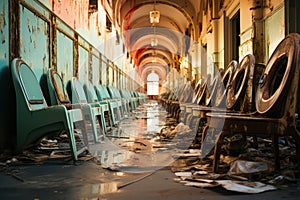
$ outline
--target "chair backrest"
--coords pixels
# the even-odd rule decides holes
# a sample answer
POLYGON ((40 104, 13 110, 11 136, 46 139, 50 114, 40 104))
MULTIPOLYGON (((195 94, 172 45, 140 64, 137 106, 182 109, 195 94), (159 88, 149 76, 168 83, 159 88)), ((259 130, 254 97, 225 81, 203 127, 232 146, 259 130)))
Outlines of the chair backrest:
POLYGON ((205 93, 206 91, 205 98, 205 106, 214 106, 215 104, 217 88, 219 84, 221 81, 221 77, 220 73, 217 73, 215 77, 213 79, 209 85, 207 85, 206 89, 205 93))
POLYGON ((88 102, 85 94, 83 86, 76 77, 73 77, 71 80, 71 86, 72 102, 74 104, 78 103, 81 104, 86 104, 88 102))
MULTIPOLYGON (((116 88, 114 88, 114 92, 117 98, 122 98, 122 94, 121 96, 120 90, 119 90, 116 88)), ((125 98, 125 97, 124 96, 124 98, 125 98)))
POLYGON ((228 89, 231 84, 232 80, 234 74, 238 64, 237 61, 233 60, 232 60, 227 67, 222 76, 221 81, 218 86, 217 88, 215 101, 212 103, 214 104, 213 106, 224 108, 226 107, 225 102, 228 89))
POLYGON ((97 102, 99 101, 95 90, 94 85, 90 82, 88 82, 88 83, 84 85, 84 89, 88 102, 91 103, 97 102))
POLYGON ((211 76, 209 75, 206 77, 201 79, 202 81, 200 82, 202 82, 197 92, 195 99, 195 101, 194 101, 196 104, 203 105, 205 104, 205 98, 207 87, 207 86, 210 82, 211 76))
POLYGON ((242 105, 247 87, 247 82, 250 76, 250 69, 254 69, 255 63, 255 57, 251 54, 247 54, 242 60, 237 67, 237 68, 232 79, 232 84, 230 88, 229 88, 227 92, 226 105, 227 109, 231 110, 235 110, 239 111, 242 105))
POLYGON ((109 86, 108 85, 107 90, 111 98, 116 99, 114 98, 119 98, 117 94, 116 93, 115 89, 111 86, 109 86))
POLYGON ((118 92, 119 90, 119 94, 120 94, 122 98, 128 98, 127 92, 124 90, 119 89, 118 92))
POLYGON ((19 59, 15 59, 15 60, 12 67, 14 71, 13 75, 17 77, 14 78, 17 78, 24 97, 26 100, 29 109, 32 110, 41 109, 47 107, 47 104, 38 81, 33 71, 32 70, 23 60, 19 59))
POLYGON ((297 33, 290 33, 286 38, 281 41, 274 51, 269 60, 267 64, 264 72, 259 81, 259 86, 256 93, 256 108, 258 112, 262 115, 269 117, 280 117, 288 121, 288 123, 295 123, 295 115, 297 107, 299 107, 299 79, 300 47, 300 35, 297 33))
POLYGON ((179 94, 178 93, 180 103, 184 103, 191 102, 192 100, 192 96, 194 91, 191 85, 191 82, 189 81, 187 81, 184 87, 179 94))
POLYGON ((111 99, 111 98, 108 92, 105 87, 101 85, 96 85, 98 86, 95 86, 97 96, 100 101, 111 99))
POLYGON ((65 104, 69 104, 71 103, 65 88, 62 78, 57 72, 55 69, 51 68, 48 71, 48 77, 47 75, 48 82, 48 86, 50 97, 51 103, 52 105, 65 104))

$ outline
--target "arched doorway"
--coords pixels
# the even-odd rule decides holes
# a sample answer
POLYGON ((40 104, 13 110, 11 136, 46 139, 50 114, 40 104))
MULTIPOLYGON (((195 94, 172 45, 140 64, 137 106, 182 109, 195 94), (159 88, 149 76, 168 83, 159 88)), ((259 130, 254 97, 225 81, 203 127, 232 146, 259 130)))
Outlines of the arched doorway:
POLYGON ((159 94, 159 78, 158 74, 154 73, 156 72, 151 72, 147 77, 147 94, 150 99, 156 99, 159 94))

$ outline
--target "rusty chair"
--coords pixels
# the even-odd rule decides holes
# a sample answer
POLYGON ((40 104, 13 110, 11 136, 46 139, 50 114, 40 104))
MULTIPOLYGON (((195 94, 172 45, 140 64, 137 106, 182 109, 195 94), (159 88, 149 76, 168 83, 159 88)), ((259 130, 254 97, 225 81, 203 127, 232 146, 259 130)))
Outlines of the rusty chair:
MULTIPOLYGON (((299 53, 300 38, 299 34, 290 34, 279 44, 270 58, 266 66, 265 70, 258 83, 256 93, 255 104, 257 112, 250 114, 241 114, 237 113, 233 114, 223 113, 207 113, 207 127, 205 130, 209 138, 215 133, 214 137, 216 138, 214 149, 213 172, 217 172, 222 145, 225 137, 232 136, 236 134, 243 134, 245 140, 246 136, 262 137, 264 138, 268 137, 272 138, 275 161, 275 169, 280 170, 280 164, 278 140, 279 136, 292 136, 296 144, 296 153, 299 170, 300 164, 300 136, 297 128, 297 114, 299 111, 298 103, 299 99, 299 53)), ((203 147, 201 151, 205 151, 203 147)))
POLYGON ((76 143, 74 131, 74 123, 84 123, 84 118, 80 109, 67 110, 67 109, 64 105, 48 106, 46 102, 38 81, 34 73, 28 65, 22 60, 16 57, 12 62, 11 69, 12 77, 16 95, 16 101, 17 111, 16 115, 17 133, 17 152, 36 144, 43 138, 52 134, 58 134, 65 132, 68 137, 72 156, 74 160, 78 160, 78 155, 87 150, 87 137, 84 138, 84 144, 80 146, 76 143))
POLYGON ((206 142, 203 146, 203 141, 205 137, 206 131, 202 131, 207 128, 206 124, 207 120, 206 114, 211 112, 215 113, 216 112, 228 112, 232 113, 239 112, 245 112, 249 113, 253 111, 253 107, 254 97, 253 92, 255 89, 254 82, 257 82, 265 67, 265 64, 255 64, 255 59, 253 55, 250 54, 245 56, 242 60, 238 66, 236 61, 231 61, 223 75, 220 79, 220 74, 214 78, 214 80, 211 85, 209 90, 207 86, 207 82, 204 82, 204 85, 202 91, 199 91, 200 95, 198 95, 198 102, 202 102, 202 105, 193 105, 188 107, 187 110, 190 109, 190 113, 186 123, 195 131, 197 136, 194 142, 195 145, 201 145, 202 150, 204 145, 207 149, 206 142), (228 95, 228 91, 232 92, 228 95), (228 101, 231 103, 230 105, 228 101), (246 107, 243 105, 247 105, 246 107))
POLYGON ((225 72, 221 78, 219 73, 210 84, 211 77, 209 76, 200 80, 201 84, 195 95, 193 100, 194 104, 186 106, 186 117, 183 121, 197 132, 201 132, 201 127, 205 126, 206 120, 205 113, 214 110, 225 110, 226 106, 225 107, 226 96, 228 89, 231 84, 232 79, 235 71, 237 67, 237 62, 233 60, 229 64, 225 72), (198 129, 200 126, 200 131, 198 129), (208 84, 210 85, 208 88, 208 84))
POLYGON ((171 116, 175 117, 178 122, 179 122, 182 114, 180 109, 180 105, 182 104, 191 103, 192 99, 193 89, 189 80, 186 83, 179 87, 178 86, 178 90, 174 93, 174 100, 173 98, 170 102, 169 100, 169 112, 173 115, 171 116))
POLYGON ((200 102, 198 102, 198 97, 202 90, 203 91, 204 91, 204 87, 206 87, 206 79, 202 78, 197 83, 194 89, 193 94, 191 100, 191 102, 185 103, 184 102, 180 103, 180 120, 185 124, 186 124, 188 116, 191 114, 192 108, 200 104, 200 102))

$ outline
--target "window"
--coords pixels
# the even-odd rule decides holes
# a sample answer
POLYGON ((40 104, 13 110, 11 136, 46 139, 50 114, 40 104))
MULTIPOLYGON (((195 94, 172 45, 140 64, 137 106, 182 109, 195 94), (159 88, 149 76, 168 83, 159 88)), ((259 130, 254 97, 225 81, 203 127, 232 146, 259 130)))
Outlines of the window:
POLYGON ((147 77, 147 95, 153 95, 155 96, 159 94, 159 77, 155 72, 151 72, 147 77))

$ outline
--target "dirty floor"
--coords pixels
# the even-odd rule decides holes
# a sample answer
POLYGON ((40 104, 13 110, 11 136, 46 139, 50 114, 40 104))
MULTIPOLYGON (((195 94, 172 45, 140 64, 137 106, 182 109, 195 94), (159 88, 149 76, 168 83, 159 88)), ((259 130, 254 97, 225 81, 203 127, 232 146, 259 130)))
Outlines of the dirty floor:
MULTIPOLYGON (((300 193, 300 185, 298 181, 283 182, 273 190, 255 194, 248 194, 229 191, 220 186, 202 188, 187 186, 179 182, 183 180, 181 176, 175 176, 174 168, 179 167, 188 160, 193 160, 199 154, 197 150, 187 151, 195 135, 191 133, 175 137, 176 132, 188 132, 184 126, 178 127, 177 123, 165 111, 157 101, 150 100, 131 113, 126 115, 119 126, 115 128, 105 139, 104 143, 90 144, 90 154, 82 157, 75 165, 67 158, 39 159, 43 161, 29 161, 17 156, 5 162, 1 162, 0 169, 0 199, 20 199, 24 200, 63 199, 87 200, 106 199, 141 199, 145 200, 150 199, 228 199, 233 200, 258 198, 259 199, 299 199, 300 193), (189 152, 186 157, 182 156, 184 152, 189 152)), ((36 157, 43 158, 42 154, 36 154, 36 157)), ((194 169, 186 173, 195 173, 194 169)))

